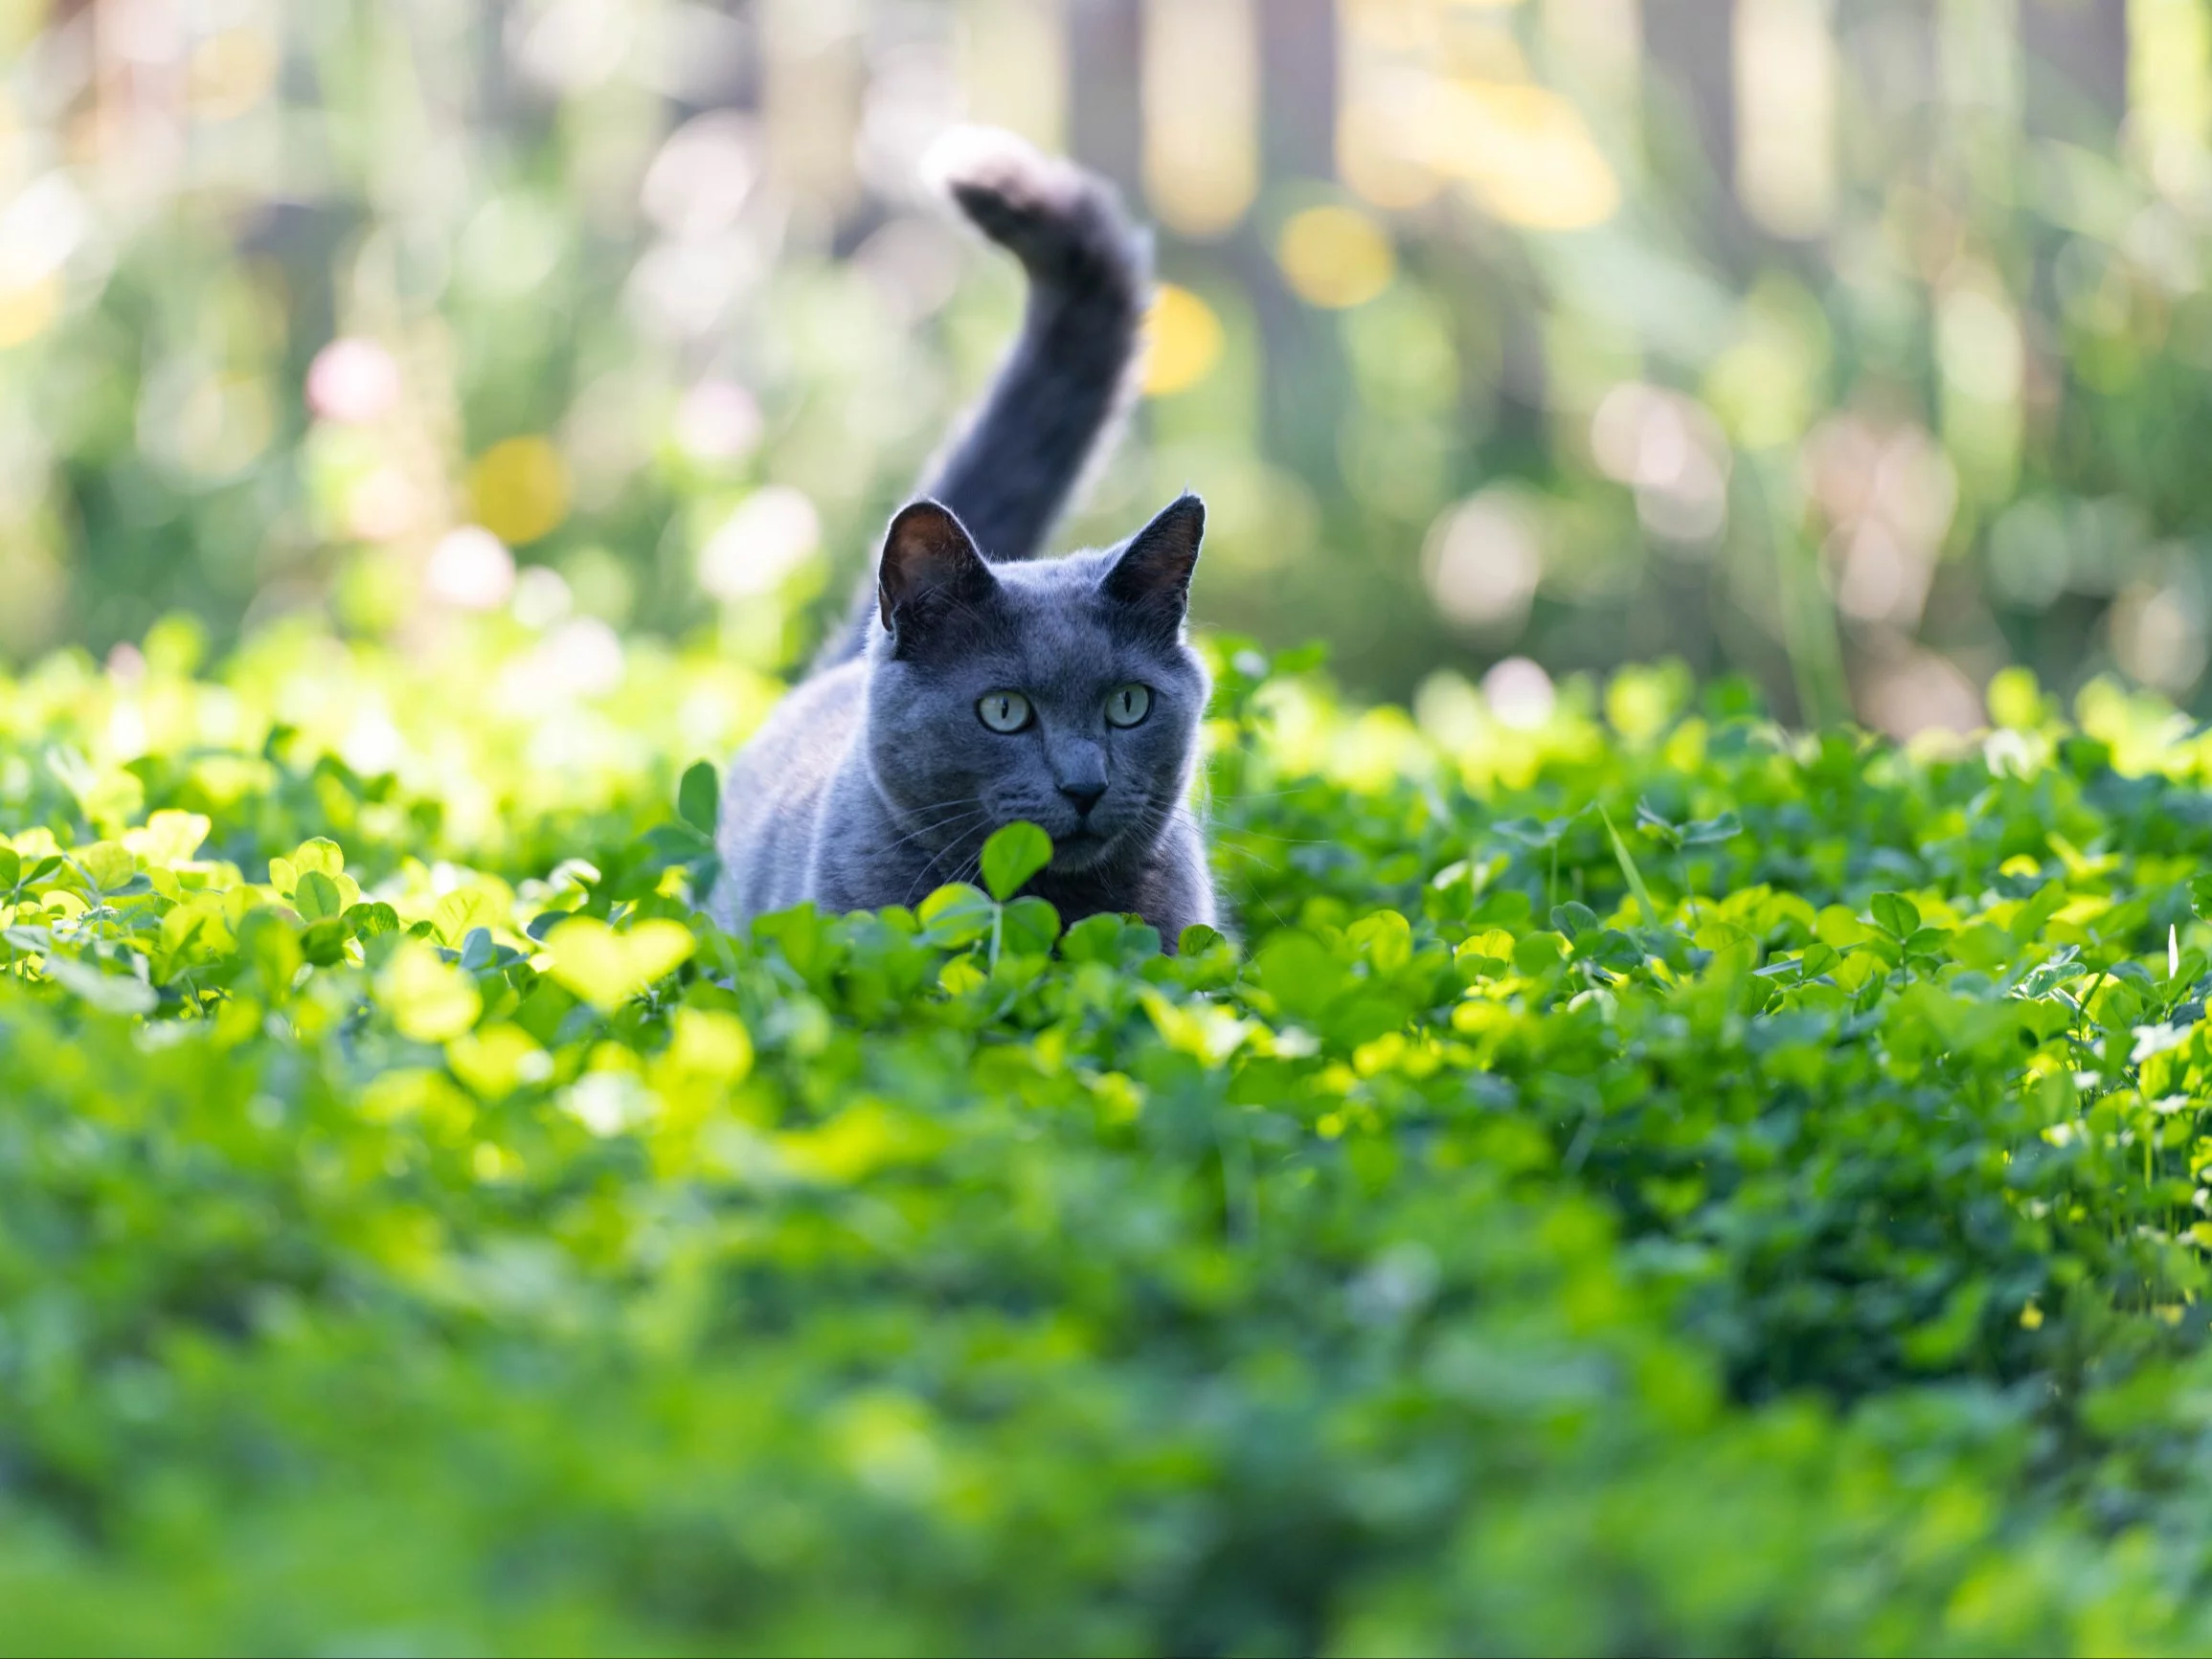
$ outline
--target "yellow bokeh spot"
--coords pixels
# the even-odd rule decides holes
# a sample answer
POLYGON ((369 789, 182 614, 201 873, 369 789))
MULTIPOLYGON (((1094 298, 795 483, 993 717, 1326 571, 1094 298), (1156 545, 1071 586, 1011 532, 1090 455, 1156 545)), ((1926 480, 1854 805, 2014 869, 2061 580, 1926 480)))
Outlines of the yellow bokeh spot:
POLYGON ((22 344, 39 335, 55 321, 60 310, 62 285, 57 274, 49 274, 27 284, 0 290, 0 349, 22 344))
POLYGON ((1148 347, 1143 387, 1146 396, 1168 395, 1187 390, 1209 375, 1222 355, 1225 340, 1223 325, 1211 307, 1197 295, 1173 283, 1161 283, 1148 317, 1148 347))
POLYGON ((1322 206, 1298 213, 1283 226, 1276 251, 1286 280, 1298 297, 1319 307, 1341 308, 1358 305, 1375 297, 1391 281, 1396 270, 1395 251, 1380 227, 1368 215, 1346 206, 1322 206))
POLYGON ((1621 197, 1617 179, 1575 105, 1552 91, 1531 84, 1439 81, 1433 90, 1431 119, 1423 123, 1433 166, 1466 182, 1494 215, 1531 230, 1582 229, 1604 221, 1616 211, 1621 197))
POLYGON ((530 436, 504 440, 481 455, 469 473, 468 489, 474 520, 508 545, 519 546, 538 539, 559 527, 568 516, 571 495, 568 472, 555 448, 543 437, 530 436))

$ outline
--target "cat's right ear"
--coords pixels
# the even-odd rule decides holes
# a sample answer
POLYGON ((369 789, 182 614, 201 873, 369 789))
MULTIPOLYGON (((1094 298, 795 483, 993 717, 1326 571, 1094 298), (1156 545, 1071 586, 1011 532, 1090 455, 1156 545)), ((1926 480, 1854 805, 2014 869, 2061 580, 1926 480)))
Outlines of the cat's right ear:
POLYGON ((1189 587, 1204 533, 1206 512, 1201 499, 1186 492, 1138 532, 1101 582, 1101 592, 1132 609, 1148 623, 1171 636, 1179 634, 1186 612, 1189 587))
POLYGON ((964 527, 947 507, 926 499, 907 505, 891 522, 879 566, 879 607, 883 624, 901 647, 912 643, 916 633, 942 616, 972 608, 988 599, 997 588, 996 580, 964 527))

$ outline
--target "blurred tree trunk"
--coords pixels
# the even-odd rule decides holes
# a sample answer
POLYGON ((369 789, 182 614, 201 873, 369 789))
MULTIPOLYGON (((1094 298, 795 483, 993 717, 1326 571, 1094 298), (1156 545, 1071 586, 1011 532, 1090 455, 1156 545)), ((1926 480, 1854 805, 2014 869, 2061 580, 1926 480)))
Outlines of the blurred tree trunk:
POLYGON ((1141 12, 1140 0, 1069 0, 1069 56, 1072 85, 1071 138, 1073 156, 1118 185, 1133 204, 1140 200, 1142 138, 1141 78, 1141 12))
POLYGON ((1338 26, 1335 0, 1264 0, 1259 10, 1263 142, 1266 177, 1321 179, 1334 177, 1338 82, 1338 26))
POLYGON ((1688 115, 1698 145, 1716 182, 1731 175, 1736 140, 1734 117, 1734 0, 1644 0, 1643 34, 1652 71, 1668 86, 1682 110, 1688 115))
POLYGON ((1643 0, 1642 34, 1647 53, 1651 97, 1646 97, 1646 144, 1660 177, 1673 176, 1684 182, 1686 197, 1683 206, 1705 232, 1710 244, 1732 267, 1745 268, 1755 238, 1732 190, 1738 136, 1735 113, 1736 0, 1643 0), (1702 175, 1704 187, 1687 195, 1688 181, 1702 175), (1685 168, 1683 160, 1703 164, 1685 168))
POLYGON ((2021 0, 2018 26, 2025 62, 2024 119, 2029 132, 2109 148, 2126 108, 2128 57, 2127 8, 2118 0, 2021 0))
POLYGON ((1301 303, 1286 289, 1272 243, 1287 204, 1276 205, 1272 185, 1334 180, 1338 76, 1338 20, 1335 0, 1266 0, 1258 11, 1261 107, 1262 192, 1258 211, 1248 222, 1231 254, 1263 334, 1263 434, 1269 454, 1309 481, 1331 478, 1339 471, 1339 422, 1351 398, 1333 319, 1301 303))

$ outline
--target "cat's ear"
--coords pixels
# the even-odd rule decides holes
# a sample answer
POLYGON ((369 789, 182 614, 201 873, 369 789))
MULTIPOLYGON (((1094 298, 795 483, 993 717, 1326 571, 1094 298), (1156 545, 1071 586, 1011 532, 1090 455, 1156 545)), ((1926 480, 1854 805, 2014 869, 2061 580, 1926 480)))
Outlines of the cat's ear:
POLYGON ((907 505, 891 522, 879 566, 879 607, 883 624, 902 645, 911 642, 914 632, 941 615, 970 608, 989 598, 998 585, 965 527, 948 508, 926 499, 907 505))
POLYGON ((1189 587, 1205 528, 1205 507, 1199 497, 1186 493, 1164 509, 1132 539, 1101 582, 1105 595, 1131 607, 1147 619, 1170 630, 1180 628, 1186 611, 1189 587))

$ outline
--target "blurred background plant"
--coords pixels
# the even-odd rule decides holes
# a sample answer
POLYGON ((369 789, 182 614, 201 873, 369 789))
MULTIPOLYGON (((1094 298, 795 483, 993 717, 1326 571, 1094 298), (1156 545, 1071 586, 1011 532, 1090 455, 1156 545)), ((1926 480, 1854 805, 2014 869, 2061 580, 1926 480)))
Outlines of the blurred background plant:
POLYGON ((733 659, 771 671, 797 661, 1008 334, 1019 282, 934 209, 914 168, 932 133, 963 117, 1004 123, 1112 173, 1160 226, 1163 287, 1138 429, 1072 531, 1114 536, 1187 482, 1214 504, 1201 616, 1277 643, 1322 636, 1353 686, 1404 698, 1439 671, 1484 681, 1494 702, 1542 709, 1557 675, 1660 656, 1749 676, 1785 716, 1857 718, 1896 733, 1982 722, 1982 686, 2009 661, 2063 687, 2112 671, 2202 709, 2212 600, 2212 472, 2195 453, 2212 409, 2212 22, 2203 0, 0 0, 0 651, 18 659, 68 642, 122 658, 165 611, 195 612, 218 638, 302 610, 433 652, 454 614, 511 611, 572 685, 622 675, 621 635, 716 629, 733 659))

